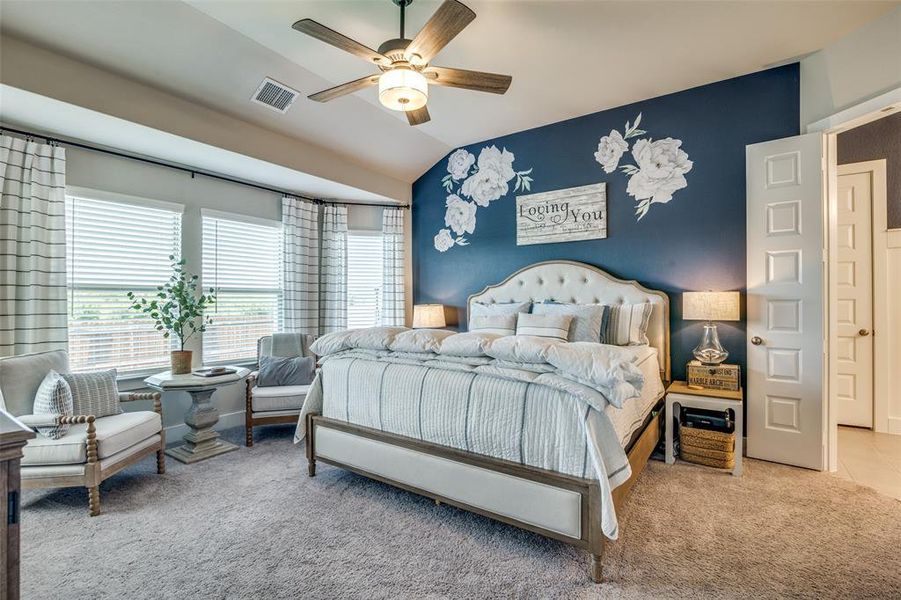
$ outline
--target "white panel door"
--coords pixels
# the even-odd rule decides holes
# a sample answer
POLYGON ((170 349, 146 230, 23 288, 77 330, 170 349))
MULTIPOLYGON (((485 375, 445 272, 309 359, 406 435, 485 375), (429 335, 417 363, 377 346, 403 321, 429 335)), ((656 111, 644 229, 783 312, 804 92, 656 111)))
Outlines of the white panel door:
POLYGON ((824 466, 824 418, 826 400, 823 393, 824 356, 824 144, 822 134, 818 133, 750 145, 746 151, 747 198, 747 284, 748 386, 746 400, 748 404, 747 453, 751 457, 816 469, 824 466))
POLYGON ((837 305, 835 313, 837 321, 837 344, 836 351, 837 375, 836 380, 837 418, 839 424, 873 428, 873 340, 871 336, 873 320, 872 219, 872 172, 854 172, 853 165, 841 165, 838 169, 837 204, 837 305))

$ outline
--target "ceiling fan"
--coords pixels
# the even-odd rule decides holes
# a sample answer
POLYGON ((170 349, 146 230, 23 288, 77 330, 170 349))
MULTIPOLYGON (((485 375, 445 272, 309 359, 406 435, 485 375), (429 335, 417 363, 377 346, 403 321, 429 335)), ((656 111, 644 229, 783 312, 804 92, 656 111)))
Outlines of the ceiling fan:
POLYGON ((391 0, 400 8, 400 37, 385 41, 376 51, 311 19, 302 19, 291 25, 294 29, 359 57, 377 66, 382 73, 368 76, 333 87, 309 96, 313 101, 324 102, 379 84, 379 101, 389 109, 405 112, 410 125, 418 125, 431 120, 426 104, 428 99, 428 84, 501 94, 506 92, 512 80, 510 76, 483 72, 433 66, 428 62, 475 18, 475 12, 457 0, 446 0, 412 40, 404 37, 405 10, 414 0, 391 0))

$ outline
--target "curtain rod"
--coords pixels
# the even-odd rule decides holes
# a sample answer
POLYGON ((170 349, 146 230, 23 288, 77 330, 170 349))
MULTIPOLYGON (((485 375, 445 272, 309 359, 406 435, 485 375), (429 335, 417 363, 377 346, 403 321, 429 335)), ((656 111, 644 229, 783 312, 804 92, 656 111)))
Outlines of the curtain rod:
POLYGON ((179 164, 170 163, 130 154, 60 138, 0 125, 0 132, 12 132, 30 138, 44 138, 48 144, 60 144, 146 163, 187 173, 193 178, 197 175, 282 195, 310 201, 318 205, 335 205, 385 207, 403 209, 407 209, 410 205, 397 205, 385 203, 375 203, 353 202, 317 199, 300 194, 249 182, 179 164))

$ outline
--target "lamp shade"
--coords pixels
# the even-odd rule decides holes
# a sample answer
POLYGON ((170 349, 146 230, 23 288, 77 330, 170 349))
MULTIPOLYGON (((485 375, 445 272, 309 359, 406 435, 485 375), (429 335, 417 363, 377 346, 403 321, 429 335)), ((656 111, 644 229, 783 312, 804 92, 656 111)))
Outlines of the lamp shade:
POLYGON ((740 297, 739 292, 684 292, 682 296, 683 302, 683 320, 724 321, 740 321, 740 297))
POLYGON ((389 109, 400 111, 412 111, 423 107, 428 101, 428 84, 426 79, 420 72, 407 68, 400 67, 384 72, 379 79, 379 98, 381 103, 389 109))
POLYGON ((446 326, 444 306, 440 304, 424 304, 420 305, 414 305, 412 328, 441 328, 446 326))

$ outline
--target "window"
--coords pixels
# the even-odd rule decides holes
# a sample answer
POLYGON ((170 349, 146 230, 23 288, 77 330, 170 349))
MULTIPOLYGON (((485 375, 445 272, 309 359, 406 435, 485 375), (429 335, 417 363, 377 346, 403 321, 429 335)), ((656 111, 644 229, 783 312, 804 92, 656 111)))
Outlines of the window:
POLYGON ((280 223, 203 210, 203 288, 216 288, 217 300, 208 314, 214 322, 203 335, 203 355, 205 364, 254 360, 257 355, 257 342, 259 338, 279 331, 281 320, 281 256, 282 232, 280 223))
POLYGON ((128 292, 149 296, 171 276, 171 255, 180 256, 181 206, 154 201, 140 202, 115 195, 72 188, 66 199, 66 230, 68 285, 69 366, 74 370, 83 370, 117 368, 120 374, 147 372, 168 366, 172 342, 155 329, 153 319, 129 309, 128 292))
POLYGON ((348 236, 348 267, 347 314, 348 328, 360 328, 377 326, 380 321, 381 292, 383 275, 383 242, 381 232, 357 231, 349 231, 348 236))

